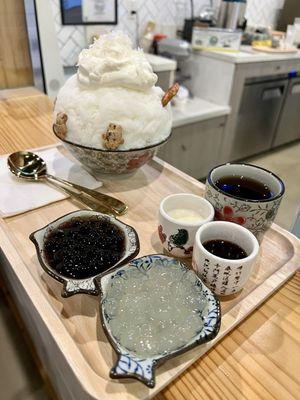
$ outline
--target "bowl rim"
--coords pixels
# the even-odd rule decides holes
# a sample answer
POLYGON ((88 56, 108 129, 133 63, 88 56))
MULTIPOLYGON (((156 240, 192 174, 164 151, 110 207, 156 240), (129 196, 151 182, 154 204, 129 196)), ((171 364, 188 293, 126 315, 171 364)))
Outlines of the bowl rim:
POLYGON ((147 387, 152 388, 155 386, 155 375, 154 370, 166 361, 179 355, 183 354, 192 349, 202 344, 204 344, 214 339, 218 335, 221 325, 222 314, 220 301, 216 294, 204 283, 194 269, 187 266, 185 262, 175 257, 166 255, 161 253, 150 253, 137 258, 132 259, 114 269, 101 276, 99 284, 100 298, 99 296, 100 319, 101 325, 106 337, 111 345, 117 356, 117 359, 115 365, 117 365, 120 359, 123 354, 112 335, 107 328, 103 315, 105 310, 103 303, 105 292, 102 284, 102 280, 115 273, 119 270, 128 266, 132 263, 137 262, 142 259, 154 256, 164 258, 173 259, 186 269, 193 271, 198 279, 201 283, 203 289, 207 290, 215 302, 216 312, 216 323, 212 331, 204 337, 194 340, 192 343, 163 356, 145 358, 148 360, 152 360, 152 369, 153 377, 150 381, 146 378, 140 379, 137 373, 129 373, 124 376, 114 372, 112 367, 109 376, 113 379, 120 379, 133 378, 142 381, 147 387))
POLYGON ((177 193, 171 194, 163 198, 160 204, 159 208, 159 212, 163 218, 174 225, 186 228, 197 228, 204 224, 205 224, 213 220, 215 212, 214 208, 210 202, 202 196, 197 195, 193 193, 187 193, 183 192, 181 193, 177 193), (194 222, 185 222, 176 219, 170 216, 164 207, 166 202, 170 199, 178 196, 187 197, 191 197, 195 198, 199 201, 200 200, 199 204, 205 204, 209 207, 210 211, 209 215, 204 219, 199 219, 194 222))
MULTIPOLYGON (((195 240, 194 247, 197 246, 200 251, 207 257, 218 263, 224 263, 229 265, 238 266, 250 262, 254 262, 259 252, 260 247, 257 239, 251 231, 243 226, 232 222, 226 221, 211 221, 200 227, 197 231, 195 235, 195 240), (201 235, 204 231, 208 230, 212 227, 223 227, 227 228, 228 232, 229 231, 235 230, 240 232, 249 238, 253 246, 253 249, 250 254, 243 258, 239 259, 233 259, 225 258, 217 256, 210 252, 203 246, 203 242, 201 240, 201 235)), ((219 234, 220 238, 223 235, 219 234)), ((228 240, 227 238, 223 240, 228 240)))
POLYGON ((265 203, 272 202, 281 198, 282 198, 285 192, 285 185, 281 178, 277 175, 271 171, 267 169, 254 164, 241 162, 225 162, 227 163, 220 164, 213 167, 209 172, 207 176, 207 181, 210 186, 217 191, 225 196, 238 200, 242 202, 251 203, 265 203), (217 186, 212 179, 212 175, 213 171, 217 169, 227 165, 231 165, 247 166, 264 171, 265 173, 269 174, 278 181, 281 188, 279 193, 275 196, 267 199, 261 199, 257 200, 253 199, 245 199, 228 193, 224 191, 217 187, 217 186))
POLYGON ((101 149, 80 144, 72 142, 66 139, 62 139, 62 138, 58 136, 54 129, 54 125, 53 123, 52 130, 56 137, 64 143, 88 150, 99 151, 99 152, 108 153, 127 153, 137 151, 147 150, 152 149, 161 145, 162 145, 169 140, 172 134, 172 129, 170 132, 168 136, 163 140, 155 144, 143 147, 124 150, 125 149, 117 150, 119 149, 113 150, 109 150, 101 149))

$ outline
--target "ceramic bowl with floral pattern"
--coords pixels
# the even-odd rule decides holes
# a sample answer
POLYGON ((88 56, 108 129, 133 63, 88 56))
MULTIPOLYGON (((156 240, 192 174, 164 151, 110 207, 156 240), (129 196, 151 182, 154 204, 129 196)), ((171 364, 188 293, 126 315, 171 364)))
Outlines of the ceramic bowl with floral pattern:
POLYGON ((86 169, 95 174, 111 174, 116 175, 130 173, 134 172, 153 158, 159 148, 167 142, 171 135, 163 141, 153 145, 142 148, 126 150, 107 150, 90 147, 70 142, 69 140, 63 139, 54 132, 57 138, 61 140, 67 149, 86 169))
POLYGON ((275 218, 285 190, 284 184, 280 178, 271 172, 263 168, 251 164, 233 163, 228 163, 216 167, 211 170, 207 178, 205 197, 213 206, 215 210, 215 219, 217 220, 233 222, 242 225, 251 231, 260 242, 265 232, 270 226, 275 218), (258 200, 248 199, 237 197, 222 190, 215 184, 220 178, 228 176, 243 176, 259 182, 267 186, 272 194, 269 198, 258 200))

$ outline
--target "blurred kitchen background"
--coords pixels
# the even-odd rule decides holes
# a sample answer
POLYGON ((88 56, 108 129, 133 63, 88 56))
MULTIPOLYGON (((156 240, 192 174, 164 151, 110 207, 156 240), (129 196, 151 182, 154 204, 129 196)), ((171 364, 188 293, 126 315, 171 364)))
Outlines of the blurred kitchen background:
POLYGON ((228 161, 251 161, 277 172, 285 180, 288 190, 276 222, 288 229, 292 229, 297 215, 300 195, 298 187, 292 184, 300 178, 300 111, 300 0, 96 0, 0 0, 0 89, 34 85, 53 99, 67 78, 76 72, 76 64, 80 51, 93 42, 94 38, 112 29, 122 29, 131 37, 134 44, 142 48, 158 77, 158 85, 165 90, 175 81, 180 82, 181 88, 173 103, 173 137, 160 151, 158 156, 197 179, 203 179, 214 165, 228 161))

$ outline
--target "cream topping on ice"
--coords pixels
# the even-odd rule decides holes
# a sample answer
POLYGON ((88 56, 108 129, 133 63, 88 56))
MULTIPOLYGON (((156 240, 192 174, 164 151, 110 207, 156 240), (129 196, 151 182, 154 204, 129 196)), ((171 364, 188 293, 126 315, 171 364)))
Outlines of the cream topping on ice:
POLYGON ((152 69, 142 50, 138 49, 136 50, 132 49, 132 45, 129 37, 121 32, 114 32, 102 36, 97 40, 87 49, 82 50, 79 56, 77 76, 81 84, 88 85, 121 87, 143 91, 149 89, 154 86, 157 80, 157 75, 153 73, 152 69))
POLYGON ((117 150, 139 149, 159 143, 165 140, 170 134, 172 123, 172 114, 170 104, 163 106, 162 101, 165 96, 161 88, 155 86, 157 78, 153 71, 144 54, 141 50, 133 50, 130 38, 119 31, 102 36, 88 49, 81 52, 79 60, 77 73, 68 79, 58 93, 54 111, 56 127, 65 138, 71 142, 100 149, 107 149, 103 134, 107 132, 108 127, 113 124, 122 128, 122 141, 117 150), (66 115, 67 119, 63 124, 57 123, 57 114, 66 115))

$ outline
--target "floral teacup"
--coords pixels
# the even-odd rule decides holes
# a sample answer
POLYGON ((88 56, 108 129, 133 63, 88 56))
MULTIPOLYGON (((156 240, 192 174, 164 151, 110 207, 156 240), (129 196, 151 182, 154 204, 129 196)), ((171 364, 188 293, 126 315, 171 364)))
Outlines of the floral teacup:
POLYGON ((207 178, 205 197, 213 206, 215 210, 215 220, 234 222, 243 226, 250 230, 260 242, 265 232, 274 220, 278 210, 285 188, 281 179, 271 172, 263 168, 248 164, 234 163, 228 163, 216 167, 211 170, 207 178), (244 176, 260 182, 268 186, 272 194, 270 198, 259 200, 244 199, 225 192, 216 186, 215 182, 220 178, 235 175, 244 176))
POLYGON ((159 212, 159 221, 158 232, 161 243, 166 250, 173 255, 179 257, 191 257, 192 255, 195 236, 197 229, 204 224, 214 219, 214 210, 212 206, 208 201, 201 197, 193 194, 184 193, 169 195, 161 201, 159 212))

